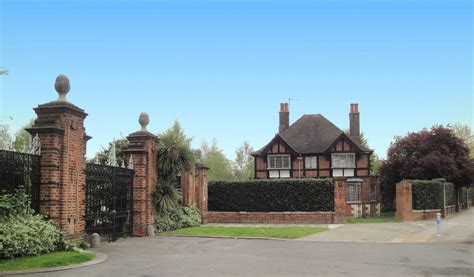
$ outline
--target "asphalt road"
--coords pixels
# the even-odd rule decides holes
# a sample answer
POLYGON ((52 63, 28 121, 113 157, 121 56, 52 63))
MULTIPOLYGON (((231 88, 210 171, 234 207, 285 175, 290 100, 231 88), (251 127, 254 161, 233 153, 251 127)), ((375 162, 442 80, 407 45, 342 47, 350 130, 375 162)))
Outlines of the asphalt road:
POLYGON ((473 244, 445 243, 419 243, 319 242, 269 240, 219 239, 180 237, 154 237, 152 238, 131 238, 104 245, 99 251, 109 254, 109 259, 104 263, 86 268, 38 275, 35 276, 202 276, 398 276, 435 276, 443 275, 474 276, 473 261, 473 244))

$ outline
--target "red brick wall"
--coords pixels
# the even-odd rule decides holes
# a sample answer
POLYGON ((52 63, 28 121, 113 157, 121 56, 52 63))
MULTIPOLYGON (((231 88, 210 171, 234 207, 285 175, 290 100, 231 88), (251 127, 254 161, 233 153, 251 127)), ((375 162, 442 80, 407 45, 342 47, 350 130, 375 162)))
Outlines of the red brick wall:
POLYGON ((334 222, 334 212, 208 212, 205 220, 209 223, 294 223, 311 224, 316 223, 329 224, 334 222))

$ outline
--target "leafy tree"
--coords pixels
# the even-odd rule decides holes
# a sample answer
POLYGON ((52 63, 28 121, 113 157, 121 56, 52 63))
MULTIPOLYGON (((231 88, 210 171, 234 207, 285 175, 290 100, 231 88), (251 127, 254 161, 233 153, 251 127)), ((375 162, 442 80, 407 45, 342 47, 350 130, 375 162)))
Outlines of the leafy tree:
POLYGON ((0 124, 0 148, 5 148, 9 145, 12 145, 13 139, 11 135, 9 130, 9 126, 6 124, 0 124))
POLYGON ((454 125, 449 126, 449 128, 453 130, 454 134, 459 138, 461 138, 465 142, 469 149, 470 157, 474 159, 474 136, 471 129, 468 125, 459 123, 455 123, 454 125))
POLYGON ((418 132, 410 133, 404 137, 397 137, 388 150, 387 158, 383 163, 381 167, 382 181, 382 198, 385 205, 393 208, 393 201, 395 194, 395 184, 405 179, 412 179, 431 180, 437 178, 443 178, 459 187, 470 185, 474 180, 474 159, 470 158, 468 148, 462 139, 458 138, 451 129, 440 126, 433 126, 430 130, 424 129, 418 132))
MULTIPOLYGON (((124 152, 128 147, 128 140, 125 138, 121 138, 117 140, 114 140, 115 144, 116 153, 116 157, 118 165, 122 165, 122 163, 127 163, 126 156, 124 152)), ((101 149, 95 156, 93 160, 98 159, 99 163, 102 164, 106 164, 113 142, 109 142, 107 148, 102 147, 102 151, 101 149)))
POLYGON ((178 121, 175 121, 172 127, 165 131, 160 137, 160 141, 157 146, 157 159, 158 173, 161 178, 168 178, 176 179, 176 176, 190 170, 194 164, 195 160, 194 152, 191 149, 191 145, 192 139, 187 137, 184 133, 184 131, 178 121))
POLYGON ((26 129, 31 127, 34 123, 34 119, 32 119, 32 120, 15 133, 15 139, 13 143, 13 146, 16 151, 21 151, 25 150, 28 151, 31 149, 32 137, 30 133, 26 131, 26 129))
POLYGON ((9 73, 8 69, 0 68, 0 76, 3 75, 8 75, 9 73))
POLYGON ((223 152, 219 147, 216 139, 214 138, 210 146, 208 142, 204 141, 201 146, 202 158, 203 163, 209 167, 208 179, 209 181, 218 180, 232 180, 233 178, 231 161, 227 159, 223 152))
POLYGON ((252 178, 254 174, 254 158, 250 155, 253 149, 246 140, 241 147, 235 150, 236 157, 232 164, 233 170, 234 179, 243 181, 244 180, 248 180, 252 178))

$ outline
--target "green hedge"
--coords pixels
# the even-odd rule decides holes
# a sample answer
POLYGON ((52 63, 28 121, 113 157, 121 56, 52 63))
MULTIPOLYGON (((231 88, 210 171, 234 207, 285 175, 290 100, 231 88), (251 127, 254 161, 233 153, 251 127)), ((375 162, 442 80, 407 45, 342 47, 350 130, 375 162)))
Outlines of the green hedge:
POLYGON ((209 211, 236 211, 259 212, 309 211, 334 211, 334 188, 332 179, 281 179, 279 180, 261 180, 239 181, 213 181, 209 182, 208 193, 208 203, 209 211))
POLYGON ((408 180, 412 185, 412 192, 413 210, 419 210, 442 209, 444 197, 443 192, 443 185, 446 184, 446 197, 447 201, 446 205, 451 205, 455 204, 455 190, 454 185, 450 183, 437 180, 408 180))

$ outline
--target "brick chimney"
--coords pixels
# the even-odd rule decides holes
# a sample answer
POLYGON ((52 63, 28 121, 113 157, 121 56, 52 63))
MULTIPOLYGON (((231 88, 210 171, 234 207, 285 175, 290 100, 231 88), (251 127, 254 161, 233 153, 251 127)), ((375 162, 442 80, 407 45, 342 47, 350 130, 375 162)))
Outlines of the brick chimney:
POLYGON ((279 133, 283 132, 285 130, 289 127, 289 114, 288 103, 282 103, 280 104, 279 121, 279 133))
POLYGON ((358 110, 358 104, 353 102, 350 106, 349 121, 350 119, 350 137, 354 139, 358 142, 361 142, 360 133, 360 114, 358 110))

